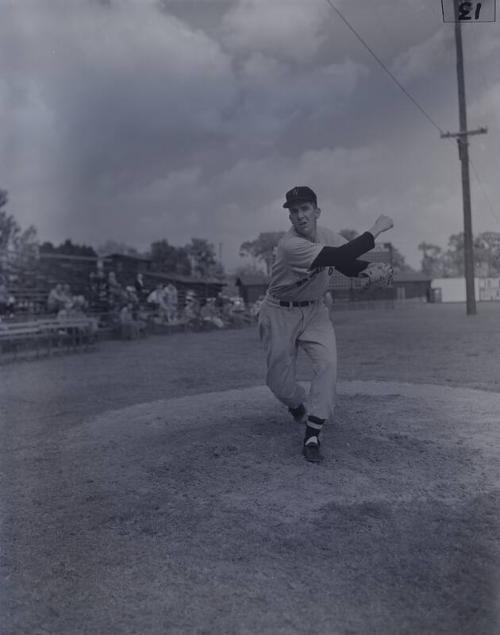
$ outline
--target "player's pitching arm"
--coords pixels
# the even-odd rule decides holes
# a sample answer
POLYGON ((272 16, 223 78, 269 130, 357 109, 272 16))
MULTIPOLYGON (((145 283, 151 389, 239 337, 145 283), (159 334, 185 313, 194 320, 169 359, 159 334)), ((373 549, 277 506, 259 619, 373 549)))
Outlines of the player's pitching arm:
POLYGON ((382 233, 389 230, 393 227, 393 222, 391 218, 382 214, 377 219, 371 229, 343 245, 339 247, 324 246, 318 255, 310 266, 311 270, 319 267, 332 266, 345 275, 352 277, 358 276, 362 272, 367 270, 371 265, 371 263, 356 259, 360 256, 374 248, 376 238, 382 233))

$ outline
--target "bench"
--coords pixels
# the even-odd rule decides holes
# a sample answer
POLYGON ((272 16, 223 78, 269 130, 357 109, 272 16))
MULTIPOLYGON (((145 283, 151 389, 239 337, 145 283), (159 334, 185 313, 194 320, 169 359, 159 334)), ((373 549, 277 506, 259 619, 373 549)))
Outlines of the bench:
POLYGON ((97 337, 97 325, 92 318, 78 316, 24 321, 0 322, 0 350, 2 354, 12 350, 15 358, 20 350, 35 349, 37 358, 43 349, 49 355, 55 350, 65 349, 69 351, 88 350, 91 344, 95 344, 97 337))

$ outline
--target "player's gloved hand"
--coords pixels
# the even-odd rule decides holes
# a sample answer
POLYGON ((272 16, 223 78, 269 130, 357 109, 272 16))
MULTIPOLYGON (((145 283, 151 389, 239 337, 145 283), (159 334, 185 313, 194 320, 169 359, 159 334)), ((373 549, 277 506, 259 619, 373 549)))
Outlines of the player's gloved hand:
POLYGON ((393 270, 392 266, 386 263, 370 263, 367 268, 362 271, 359 275, 359 277, 366 278, 368 282, 368 286, 372 286, 384 288, 392 286, 393 276, 393 270))
POLYGON ((382 233, 391 229, 394 225, 392 218, 384 215, 380 215, 376 220, 369 232, 376 238, 382 233))

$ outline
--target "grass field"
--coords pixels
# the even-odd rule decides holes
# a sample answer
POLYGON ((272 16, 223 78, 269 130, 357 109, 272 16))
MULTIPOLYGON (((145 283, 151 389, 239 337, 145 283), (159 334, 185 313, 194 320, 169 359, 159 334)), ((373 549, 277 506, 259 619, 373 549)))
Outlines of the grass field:
MULTIPOLYGON (((343 312, 334 315, 339 349, 340 396, 336 423, 325 432, 325 461, 321 466, 307 464, 300 455, 301 432, 263 386, 264 360, 255 329, 151 337, 137 342, 103 342, 95 352, 0 366, 1 496, 2 527, 0 633, 279 633, 363 635, 456 633, 493 635, 500 632, 499 536, 500 304, 478 304, 478 316, 466 317, 464 305, 413 305, 386 311, 343 312)), ((300 379, 308 381, 306 362, 299 366, 300 379)))

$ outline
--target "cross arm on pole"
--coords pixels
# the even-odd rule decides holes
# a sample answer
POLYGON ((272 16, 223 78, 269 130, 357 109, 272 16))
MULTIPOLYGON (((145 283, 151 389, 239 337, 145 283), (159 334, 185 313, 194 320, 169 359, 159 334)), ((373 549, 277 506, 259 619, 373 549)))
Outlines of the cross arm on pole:
POLYGON ((440 135, 441 138, 459 138, 464 137, 481 134, 486 134, 488 131, 487 127, 481 127, 475 130, 453 133, 447 132, 440 135))

